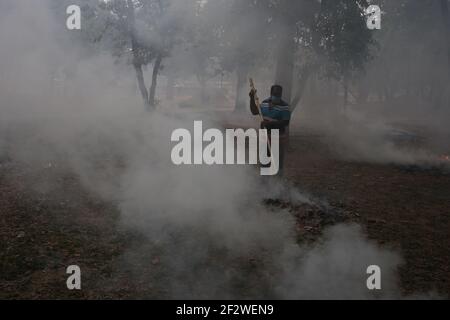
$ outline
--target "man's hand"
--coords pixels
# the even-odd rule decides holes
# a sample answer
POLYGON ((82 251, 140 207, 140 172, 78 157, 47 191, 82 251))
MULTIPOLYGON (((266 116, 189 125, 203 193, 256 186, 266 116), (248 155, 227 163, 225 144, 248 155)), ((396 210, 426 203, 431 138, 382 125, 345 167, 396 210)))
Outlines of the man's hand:
POLYGON ((258 115, 259 113, 259 106, 256 105, 255 97, 257 92, 256 89, 252 89, 249 94, 250 98, 250 109, 252 114, 254 115, 258 115))

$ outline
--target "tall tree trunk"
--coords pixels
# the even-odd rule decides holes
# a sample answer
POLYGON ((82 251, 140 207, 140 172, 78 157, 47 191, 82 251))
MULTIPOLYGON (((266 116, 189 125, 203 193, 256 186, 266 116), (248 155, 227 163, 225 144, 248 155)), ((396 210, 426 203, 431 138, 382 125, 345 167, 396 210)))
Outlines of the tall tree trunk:
POLYGON ((149 92, 149 105, 153 110, 156 106, 156 100, 155 98, 156 94, 157 80, 159 71, 161 67, 163 57, 162 53, 159 53, 156 58, 154 63, 152 75, 152 80, 149 92))
POLYGON ((146 109, 148 109, 149 105, 149 101, 148 92, 146 88, 143 71, 142 69, 142 65, 138 63, 133 63, 134 65, 135 70, 138 83, 138 86, 146 109))
POLYGON ((291 112, 293 113, 298 106, 301 101, 302 98, 305 91, 306 86, 310 77, 310 76, 315 68, 316 67, 306 67, 301 71, 299 79, 299 82, 297 86, 297 90, 292 100, 291 105, 291 112))
POLYGON ((128 31, 131 39, 131 44, 133 56, 133 65, 135 70, 138 83, 138 86, 142 96, 145 108, 148 110, 150 106, 149 103, 149 94, 146 88, 144 76, 142 68, 142 64, 140 60, 139 53, 140 48, 138 42, 136 38, 136 34, 134 5, 132 0, 127 0, 128 13, 127 16, 128 31))
POLYGON ((279 42, 277 60, 276 67, 275 82, 283 87, 283 99, 289 103, 291 102, 292 89, 293 83, 294 60, 295 52, 295 42, 296 28, 290 24, 283 24, 280 28, 279 42))

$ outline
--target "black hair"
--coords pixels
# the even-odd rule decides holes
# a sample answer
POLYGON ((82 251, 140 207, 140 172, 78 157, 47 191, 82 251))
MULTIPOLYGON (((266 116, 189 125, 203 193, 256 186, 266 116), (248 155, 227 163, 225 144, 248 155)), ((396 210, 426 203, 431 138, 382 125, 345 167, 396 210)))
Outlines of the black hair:
POLYGON ((274 96, 281 98, 282 97, 283 89, 281 85, 273 85, 271 88, 271 95, 274 96))

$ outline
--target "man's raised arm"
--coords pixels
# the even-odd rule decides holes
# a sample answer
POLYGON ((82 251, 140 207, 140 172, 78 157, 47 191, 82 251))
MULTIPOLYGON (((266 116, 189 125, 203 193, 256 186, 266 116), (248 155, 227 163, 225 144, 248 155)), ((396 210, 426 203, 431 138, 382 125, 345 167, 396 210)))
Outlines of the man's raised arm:
POLYGON ((252 114, 254 115, 258 115, 259 113, 258 106, 256 104, 255 100, 255 96, 256 92, 253 90, 251 90, 249 94, 250 98, 250 109, 252 114))

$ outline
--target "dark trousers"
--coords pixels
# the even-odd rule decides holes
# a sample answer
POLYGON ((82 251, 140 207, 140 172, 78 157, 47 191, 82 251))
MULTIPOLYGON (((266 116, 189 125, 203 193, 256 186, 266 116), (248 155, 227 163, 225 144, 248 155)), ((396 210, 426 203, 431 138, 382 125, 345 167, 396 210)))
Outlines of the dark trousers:
MULTIPOLYGON (((277 175, 279 176, 283 176, 284 172, 284 168, 285 154, 287 142, 287 137, 285 133, 285 130, 280 130, 279 143, 279 171, 277 175)), ((271 131, 269 128, 268 133, 269 143, 267 147, 267 153, 270 157, 271 155, 271 147, 270 149, 271 143, 271 131)), ((269 165, 264 165, 264 167, 270 167, 271 163, 267 164, 269 165)), ((261 129, 265 129, 264 128, 261 124, 261 129)))

